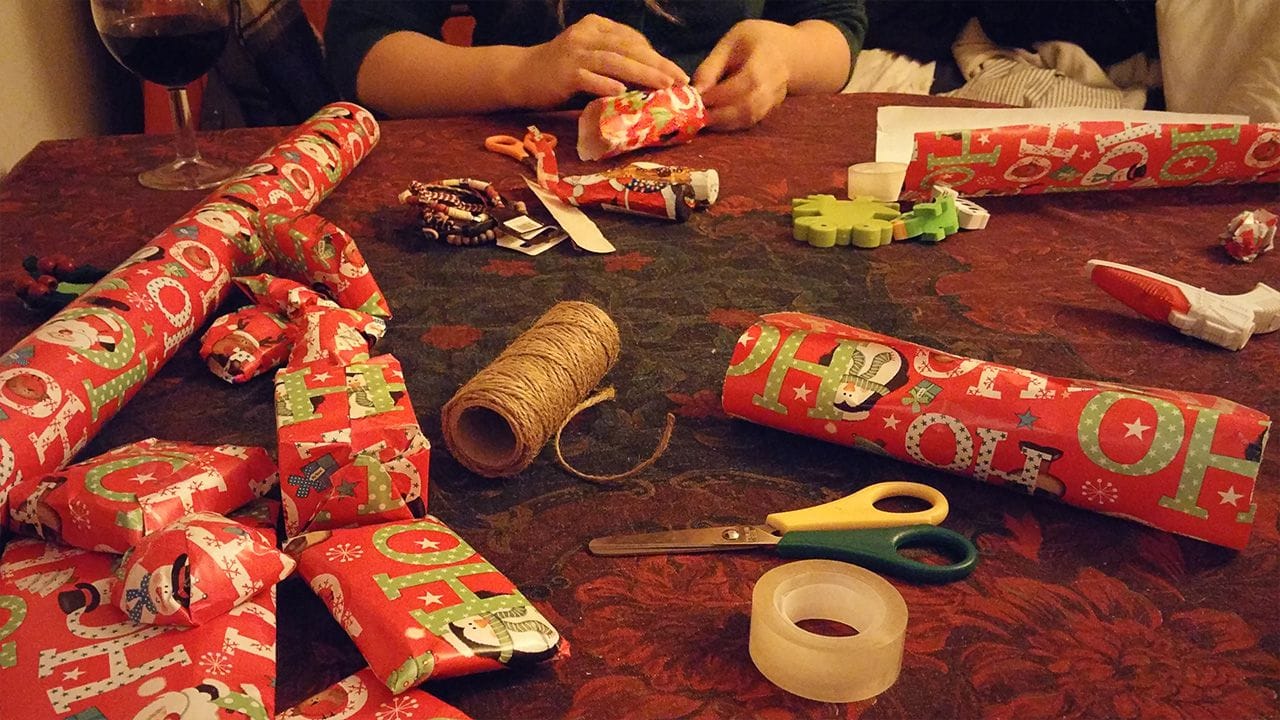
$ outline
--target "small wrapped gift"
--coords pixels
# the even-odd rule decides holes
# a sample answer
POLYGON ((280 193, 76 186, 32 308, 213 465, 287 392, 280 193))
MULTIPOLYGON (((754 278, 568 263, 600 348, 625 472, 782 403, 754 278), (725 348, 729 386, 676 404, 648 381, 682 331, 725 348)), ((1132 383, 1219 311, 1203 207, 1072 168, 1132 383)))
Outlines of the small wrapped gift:
POLYGON ((397 694, 430 678, 453 677, 546 660, 556 655, 562 641, 557 631, 503 575, 449 528, 429 515, 422 519, 311 533, 295 538, 285 549, 299 559, 299 571, 355 642, 376 677, 397 694))
POLYGON ((202 512, 185 516, 167 527, 144 538, 122 558, 111 597, 113 603, 127 614, 132 622, 157 625, 197 626, 218 617, 288 576, 294 570, 295 560, 276 549, 274 533, 247 526, 216 513, 202 512))
POLYGON ((1277 216, 1263 209, 1249 211, 1243 211, 1230 221, 1226 230, 1219 238, 1225 250, 1233 259, 1243 262, 1253 262, 1258 256, 1267 252, 1273 248, 1278 225, 1277 216))
POLYGON ((293 342, 293 335, 290 324, 283 314, 267 310, 260 306, 247 306, 218 318, 205 333, 201 341, 200 354, 214 374, 230 383, 242 383, 282 365, 287 358, 293 342))
POLYGON ((259 216, 266 247, 274 263, 292 276, 306 281, 313 287, 322 289, 342 307, 357 310, 376 317, 389 318, 391 314, 385 298, 352 237, 340 228, 317 214, 301 209, 282 207, 267 209, 259 216))
POLYGON ((368 359, 373 346, 386 332, 385 320, 360 311, 340 307, 327 297, 295 281, 264 274, 256 276, 236 279, 242 289, 256 299, 259 306, 283 313, 288 319, 293 342, 288 362, 291 366, 323 360, 340 365, 368 359))
POLYGON ((471 720, 465 713, 418 688, 412 688, 399 695, 393 695, 369 669, 365 668, 305 700, 277 716, 277 720, 471 720))
POLYGON ((229 512, 265 493, 276 483, 276 466, 264 448, 226 445, 206 446, 151 438, 117 448, 43 478, 21 481, 10 490, 10 520, 15 530, 62 541, 75 547, 123 554, 146 536, 163 528, 189 513, 200 511, 229 512))
POLYGON ((632 91, 616 96, 596 99, 587 105, 580 116, 578 127, 578 153, 581 160, 599 160, 641 148, 686 143, 707 124, 707 116, 700 93, 692 85, 650 91, 632 91))
POLYGON ((0 718, 75 718, 81 720, 152 718, 241 718, 247 720, 269 720, 274 713, 276 665, 275 588, 260 593, 247 602, 197 628, 186 629, 136 624, 108 600, 115 580, 112 570, 116 556, 20 538, 8 544, 0 561, 0 677, 8 688, 0 694, 0 718))
POLYGON ((304 531, 413 518, 410 503, 425 495, 431 446, 422 433, 407 394, 399 362, 391 355, 382 355, 368 361, 339 366, 324 362, 287 367, 276 375, 275 399, 286 535, 292 536, 304 531))

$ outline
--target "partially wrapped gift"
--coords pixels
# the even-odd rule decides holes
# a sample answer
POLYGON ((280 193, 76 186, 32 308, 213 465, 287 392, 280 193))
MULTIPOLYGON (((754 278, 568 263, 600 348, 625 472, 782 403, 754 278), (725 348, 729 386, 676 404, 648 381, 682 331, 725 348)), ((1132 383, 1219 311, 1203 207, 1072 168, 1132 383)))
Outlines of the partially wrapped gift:
POLYGON ((413 518, 410 503, 425 496, 431 446, 422 433, 407 393, 399 362, 392 355, 382 355, 367 361, 339 367, 325 362, 287 367, 276 375, 275 399, 286 535, 292 536, 304 531, 413 518))
POLYGON ((198 628, 185 629, 136 624, 109 602, 116 556, 21 538, 8 544, 0 561, 0 676, 7 690, 0 692, 0 718, 73 718, 77 720, 177 718, 233 718, 269 720, 274 714, 276 665, 276 611, 274 589, 262 592, 246 603, 198 628))
POLYGON ((725 413, 756 423, 921 464, 1237 549, 1245 547, 1255 516, 1254 488, 1271 420, 1264 413, 1214 396, 1042 375, 1033 371, 949 354, 928 347, 802 313, 765 314, 742 335, 734 349, 722 391, 725 413))
POLYGON ((124 555, 116 574, 118 580, 111 593, 111 602, 124 611, 132 622, 156 625, 197 626, 218 617, 287 577, 294 570, 295 560, 276 549, 274 533, 247 526, 216 513, 202 512, 185 516, 167 527, 144 538, 124 555))
POLYGON ((277 716, 277 720, 470 720, 468 715, 417 687, 398 695, 392 694, 369 669, 365 668, 305 700, 277 716))
POLYGON ((578 153, 581 160, 597 160, 611 157, 641 148, 686 143, 707 124, 707 114, 699 91, 692 86, 686 86, 647 91, 631 91, 621 95, 596 99, 586 106, 580 116, 578 126, 578 153))
POLYGON ((199 353, 214 374, 230 383, 241 383, 272 370, 284 363, 293 344, 293 336, 289 322, 283 314, 267 310, 260 306, 246 306, 218 318, 203 335, 199 353))
POLYGON ((541 661, 555 656, 562 642, 558 633, 506 577, 440 521, 431 517, 308 534, 295 538, 285 550, 298 557, 299 571, 354 641, 376 677, 397 694, 428 679, 459 676, 541 661))
POLYGON ((312 287, 321 288, 342 307, 353 309, 378 317, 389 318, 391 314, 385 298, 352 237, 343 230, 321 216, 309 211, 286 207, 267 209, 259 215, 265 246, 277 267, 286 269, 291 276, 307 281, 312 287))
POLYGON ((276 466, 264 448, 227 445, 206 446, 151 438, 119 447, 50 475, 17 483, 10 492, 11 522, 14 529, 82 548, 122 554, 146 536, 163 528, 189 513, 200 511, 229 512, 265 493, 276 483, 276 466))
POLYGON ((344 308, 318 292, 289 279, 264 274, 251 277, 237 278, 237 283, 262 307, 285 314, 289 321, 293 343, 287 364, 296 365, 323 360, 340 365, 368 359, 373 346, 386 332, 385 320, 360 311, 344 308))

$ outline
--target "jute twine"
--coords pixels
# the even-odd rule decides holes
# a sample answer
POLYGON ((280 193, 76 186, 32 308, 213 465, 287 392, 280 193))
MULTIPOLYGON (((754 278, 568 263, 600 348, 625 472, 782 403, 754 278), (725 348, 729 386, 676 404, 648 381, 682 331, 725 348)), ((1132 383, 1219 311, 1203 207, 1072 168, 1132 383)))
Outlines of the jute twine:
POLYGON ((586 302, 561 302, 552 307, 487 366, 461 388, 442 409, 443 438, 453 457, 473 472, 488 477, 510 477, 528 468, 554 433, 556 457, 563 468, 576 476, 590 481, 605 482, 623 479, 650 466, 667 447, 675 418, 668 413, 667 425, 653 455, 629 471, 611 475, 594 475, 580 472, 566 462, 560 449, 560 434, 566 424, 580 411, 614 397, 613 387, 606 388, 591 397, 587 397, 616 362, 621 348, 617 327, 603 310, 586 302))

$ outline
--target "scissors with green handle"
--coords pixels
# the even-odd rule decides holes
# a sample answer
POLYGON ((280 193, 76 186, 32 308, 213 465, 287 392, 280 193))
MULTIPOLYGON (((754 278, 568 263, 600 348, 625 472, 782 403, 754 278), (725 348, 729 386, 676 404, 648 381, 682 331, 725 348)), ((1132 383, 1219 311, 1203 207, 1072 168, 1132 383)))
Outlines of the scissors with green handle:
POLYGON ((740 525, 610 536, 593 539, 588 546, 593 554, 607 556, 703 552, 774 546, 783 557, 839 560, 849 562, 910 581, 926 583, 942 583, 962 579, 972 572, 978 560, 976 547, 962 535, 938 526, 948 514, 949 506, 945 497, 933 487, 907 482, 889 482, 872 485, 843 498, 820 505, 767 515, 764 525, 740 525), (875 508, 876 502, 895 497, 911 497, 929 502, 928 509, 910 512, 890 512, 875 508), (925 548, 958 560, 945 566, 926 563, 902 555, 902 548, 925 548))

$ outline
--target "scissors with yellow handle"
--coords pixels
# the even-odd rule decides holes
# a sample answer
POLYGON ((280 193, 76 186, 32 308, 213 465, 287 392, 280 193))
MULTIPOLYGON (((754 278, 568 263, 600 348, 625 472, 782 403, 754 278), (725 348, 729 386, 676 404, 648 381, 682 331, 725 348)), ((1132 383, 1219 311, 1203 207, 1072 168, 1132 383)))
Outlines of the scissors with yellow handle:
MULTIPOLYGON (((530 166, 531 169, 535 169, 532 158, 534 131, 527 132, 522 140, 509 135, 495 135, 487 137, 483 143, 486 150, 507 156, 530 166)), ((556 136, 546 133, 541 133, 541 138, 547 140, 551 149, 555 148, 558 143, 556 136)))
POLYGON ((820 505, 767 515, 764 525, 739 525, 611 536, 593 539, 588 546, 593 554, 607 556, 704 552, 774 546, 783 557, 830 559, 849 562, 914 582, 941 583, 958 580, 972 573, 978 559, 976 547, 963 535, 938 526, 948 514, 949 506, 945 497, 933 487, 907 482, 888 482, 872 485, 843 498, 820 505), (893 497, 911 497, 929 502, 928 509, 910 512, 890 512, 875 508, 875 503, 893 497), (945 566, 926 563, 902 555, 902 548, 926 548, 957 560, 945 566))

